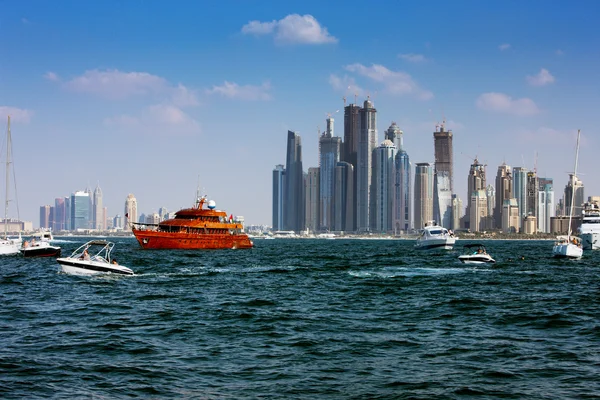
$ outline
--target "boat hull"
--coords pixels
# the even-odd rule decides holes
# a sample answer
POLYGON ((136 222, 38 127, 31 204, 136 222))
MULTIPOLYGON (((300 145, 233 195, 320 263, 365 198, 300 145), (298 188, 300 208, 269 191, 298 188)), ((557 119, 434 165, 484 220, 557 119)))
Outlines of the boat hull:
POLYGON ((489 256, 479 255, 463 255, 458 257, 461 262, 465 264, 491 264, 495 263, 495 260, 489 256))
POLYGON ((580 247, 571 243, 561 243, 553 245, 553 257, 557 258, 578 259, 582 257, 583 253, 583 249, 580 247))
POLYGON ((22 249, 20 250, 24 257, 59 257, 61 254, 61 248, 54 246, 45 246, 45 247, 22 249))
POLYGON ((68 258, 58 258, 57 261, 59 263, 61 271, 68 274, 78 275, 114 274, 125 275, 134 275, 133 271, 127 267, 109 264, 79 260, 67 257, 68 258))
POLYGON ((200 234, 176 233, 145 230, 134 230, 133 232, 138 242, 143 249, 234 249, 253 248, 253 243, 246 234, 200 234))
POLYGON ((415 245, 415 249, 424 250, 435 250, 433 249, 442 250, 452 250, 455 244, 455 238, 443 238, 441 239, 435 239, 417 240, 417 243, 415 245))
POLYGON ((600 232, 593 232, 589 233, 583 233, 579 235, 581 239, 583 248, 585 250, 600 250, 600 232))

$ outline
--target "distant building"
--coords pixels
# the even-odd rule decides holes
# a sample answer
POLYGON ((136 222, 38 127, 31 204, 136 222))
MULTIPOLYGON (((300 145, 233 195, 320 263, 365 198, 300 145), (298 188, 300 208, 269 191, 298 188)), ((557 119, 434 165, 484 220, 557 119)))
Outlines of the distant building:
POLYGON ((415 171, 414 196, 414 221, 416 229, 422 229, 428 221, 433 220, 433 166, 429 163, 417 163, 415 171))
POLYGON ((305 195, 306 197, 304 203, 306 208, 305 211, 305 225, 308 230, 312 232, 315 232, 319 230, 319 225, 320 217, 319 219, 320 203, 319 199, 320 181, 320 169, 317 167, 310 167, 305 179, 305 195))
POLYGON ((450 228, 457 231, 461 226, 460 222, 464 215, 463 202, 456 194, 452 194, 452 216, 453 220, 452 224, 450 228))
POLYGON ((487 229, 486 222, 488 219, 488 200, 486 190, 482 189, 479 189, 472 192, 470 199, 470 205, 468 208, 471 213, 469 217, 470 225, 470 231, 475 232, 485 231, 487 229))
POLYGON ((411 172, 412 168, 409 156, 403 146, 403 131, 399 129, 395 122, 393 122, 386 132, 386 139, 390 140, 396 145, 397 151, 395 158, 395 171, 394 181, 395 187, 394 191, 393 220, 394 233, 398 234, 402 232, 407 232, 413 228, 412 211, 412 176, 411 172))
MULTIPOLYGON (((471 204, 471 198, 474 192, 486 189, 486 172, 485 165, 480 163, 476 157, 471 165, 468 178, 468 193, 464 227, 471 230, 475 231, 470 224, 470 218, 471 214, 470 210, 471 204)), ((487 215, 491 215, 488 209, 487 215)), ((485 198, 489 201, 489 197, 485 198)))
POLYGON ((138 207, 137 200, 133 194, 129 194, 126 199, 124 209, 124 216, 125 214, 123 230, 126 231, 131 231, 132 226, 131 225, 132 222, 138 222, 138 207))
POLYGON ((344 107, 344 137, 342 147, 342 155, 341 160, 352 165, 353 169, 353 179, 352 196, 353 200, 352 211, 353 211, 352 220, 350 223, 352 227, 352 231, 356 230, 357 194, 357 163, 360 123, 359 114, 362 109, 361 107, 355 104, 350 104, 344 107))
POLYGON ((518 230, 522 231, 523 226, 522 225, 524 219, 527 215, 528 203, 527 180, 527 176, 529 172, 526 168, 522 167, 514 167, 512 175, 513 179, 513 195, 517 202, 517 206, 519 211, 519 223, 518 230))
POLYGON ((337 164, 340 160, 341 146, 342 145, 341 138, 334 136, 334 119, 329 116, 326 121, 327 129, 323 133, 319 139, 319 168, 320 166, 319 179, 320 184, 319 195, 320 204, 319 213, 319 229, 327 231, 334 229, 333 222, 334 192, 335 169, 337 164))
POLYGON ((386 138, 374 152, 372 179, 371 189, 373 194, 371 214, 371 230, 379 233, 393 232, 394 228, 393 221, 393 210, 395 190, 395 165, 396 147, 392 141, 386 138))
POLYGON ((52 207, 50 205, 40 206, 40 228, 44 228, 46 229, 51 228, 51 209, 52 207))
POLYGON ((501 227, 503 232, 508 233, 515 233, 518 231, 519 221, 520 218, 516 199, 511 198, 509 199, 505 199, 503 203, 502 216, 502 223, 501 227))
POLYGON ((556 209, 554 199, 553 180, 549 178, 539 178, 538 206, 537 208, 538 212, 537 216, 538 230, 539 232, 550 233, 552 232, 551 227, 551 218, 556 216, 556 209))
POLYGON ((451 130, 444 130, 445 121, 440 125, 436 126, 436 130, 433 134, 434 138, 435 168, 435 173, 446 172, 446 175, 449 181, 449 190, 452 195, 453 191, 453 134, 451 130))
POLYGON ((523 220, 523 231, 525 234, 529 234, 529 235, 537 233, 537 219, 535 216, 529 215, 523 220))
POLYGON ((335 182, 334 205, 334 231, 355 231, 354 224, 354 192, 353 188, 354 182, 354 169, 353 165, 347 162, 341 161, 337 163, 335 170, 335 182))
MULTIPOLYGON (((503 225, 503 214, 505 201, 513 198, 512 183, 512 168, 504 163, 498 168, 496 179, 495 195, 496 194, 494 213, 495 229, 502 229, 503 225)), ((518 216, 518 206, 516 212, 518 216)))
POLYGON ((103 215, 104 208, 103 205, 103 196, 102 191, 98 183, 93 193, 93 228, 97 230, 102 230, 106 229, 104 216, 103 215))
POLYGON ((585 201, 584 190, 584 185, 582 181, 576 176, 572 174, 569 174, 569 181, 565 188, 564 193, 564 202, 565 208, 562 215, 570 215, 571 205, 572 195, 573 197, 573 216, 578 216, 582 214, 582 207, 585 201), (573 196, 573 187, 575 192, 573 196))
POLYGON ((357 210, 356 209, 357 221, 356 223, 358 231, 368 231, 370 227, 369 213, 371 208, 370 203, 371 199, 372 167, 372 154, 376 146, 377 136, 377 129, 376 110, 370 100, 365 100, 363 108, 359 110, 359 132, 358 143, 357 164, 355 170, 356 174, 357 210))
POLYGON ((273 171, 272 194, 273 195, 272 202, 272 227, 273 231, 282 231, 283 229, 284 196, 284 187, 285 169, 283 165, 278 164, 273 171))
POLYGON ((66 215, 65 202, 65 198, 55 198, 54 213, 54 218, 53 222, 52 229, 55 232, 66 230, 66 221, 65 219, 66 215))
POLYGON ((91 222, 90 218, 91 214, 90 210, 91 204, 89 191, 77 191, 71 195, 70 209, 71 217, 71 230, 87 230, 91 229, 91 222))
POLYGON ((286 170, 284 184, 284 211, 283 215, 284 221, 284 230, 290 230, 298 232, 304 230, 305 218, 304 174, 302 164, 302 147, 300 135, 293 131, 288 131, 287 142, 286 170))

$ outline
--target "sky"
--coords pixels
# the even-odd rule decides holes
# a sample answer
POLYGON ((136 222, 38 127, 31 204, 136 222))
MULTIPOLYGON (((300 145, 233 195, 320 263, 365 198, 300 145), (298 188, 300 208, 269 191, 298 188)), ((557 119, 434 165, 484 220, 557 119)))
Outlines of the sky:
MULTIPOLYGON (((109 217, 124 213, 125 198, 131 193, 137 198, 139 214, 157 212, 161 206, 173 211, 193 205, 198 186, 226 212, 245 217, 246 224, 272 224, 272 169, 285 162, 287 130, 294 130, 302 136, 304 170, 318 166, 318 132, 324 130, 327 113, 335 119, 335 135, 343 137, 343 97, 348 104, 371 98, 377 110, 378 142, 384 141, 384 132, 394 120, 404 132, 404 147, 413 163, 434 161, 433 133, 438 122, 454 132, 454 190, 466 205, 468 169, 474 158, 487 165, 487 182, 493 184, 499 164, 537 169, 538 176, 554 178, 555 196, 559 199, 574 167, 577 131, 581 130, 578 174, 585 186, 585 196, 600 195, 600 180, 594 158, 600 147, 596 116, 600 102, 600 31, 597 27, 600 3, 593 1, 425 1, 421 2, 385 1, 303 2, 110 0, 101 1, 0 1, 0 116, 3 127, 10 113, 17 197, 11 187, 9 217, 18 217, 39 227, 39 208, 78 190, 100 186, 109 217)), ((4 144, 0 160, 6 160, 4 144)))

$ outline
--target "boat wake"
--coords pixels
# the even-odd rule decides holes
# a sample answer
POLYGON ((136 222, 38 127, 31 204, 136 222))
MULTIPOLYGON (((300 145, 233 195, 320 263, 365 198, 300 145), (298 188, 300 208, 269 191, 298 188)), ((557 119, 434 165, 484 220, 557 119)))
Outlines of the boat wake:
POLYGON ((370 278, 374 277, 385 278, 406 277, 429 276, 435 276, 452 275, 464 273, 483 272, 490 272, 493 270, 476 268, 429 268, 419 267, 415 268, 409 267, 388 267, 378 270, 348 271, 348 274, 354 277, 363 278, 370 278))

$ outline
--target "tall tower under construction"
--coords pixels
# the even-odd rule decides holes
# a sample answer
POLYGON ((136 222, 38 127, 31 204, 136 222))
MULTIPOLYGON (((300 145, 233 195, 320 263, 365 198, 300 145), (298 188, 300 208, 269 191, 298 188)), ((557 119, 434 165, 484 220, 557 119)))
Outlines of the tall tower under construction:
POLYGON ((441 125, 437 125, 434 134, 435 168, 435 173, 446 171, 450 184, 450 192, 454 194, 453 185, 453 134, 451 130, 445 130, 445 120, 441 125))

